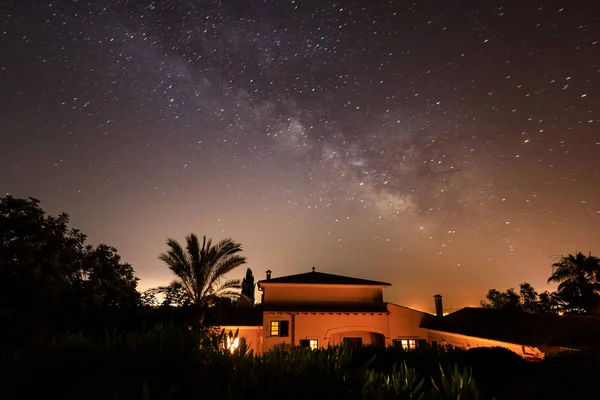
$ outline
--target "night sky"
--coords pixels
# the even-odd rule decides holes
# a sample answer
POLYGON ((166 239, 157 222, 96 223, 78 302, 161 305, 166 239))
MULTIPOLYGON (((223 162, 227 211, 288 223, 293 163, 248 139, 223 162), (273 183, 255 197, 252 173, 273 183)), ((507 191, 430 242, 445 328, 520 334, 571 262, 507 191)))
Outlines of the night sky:
POLYGON ((89 242, 114 245, 141 278, 140 290, 168 283, 172 274, 156 257, 165 250, 167 236, 180 240, 192 232, 218 240, 229 236, 242 243, 249 266, 261 280, 268 268, 277 276, 316 270, 392 282, 386 300, 421 308, 433 306, 433 294, 442 293, 446 306, 478 304, 489 288, 505 289, 526 281, 543 291, 555 256, 579 251, 600 254, 600 3, 596 1, 455 0, 383 1, 215 1, 167 0, 21 1, 0 2, 0 193, 21 197, 35 196, 48 213, 68 212, 72 225, 87 234, 89 242))

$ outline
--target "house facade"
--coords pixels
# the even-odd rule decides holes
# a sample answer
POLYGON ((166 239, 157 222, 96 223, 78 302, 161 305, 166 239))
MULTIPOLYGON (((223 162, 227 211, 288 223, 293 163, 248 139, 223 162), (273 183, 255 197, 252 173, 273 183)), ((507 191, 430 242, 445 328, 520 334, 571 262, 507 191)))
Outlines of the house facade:
POLYGON ((258 325, 258 318, 250 324, 222 324, 223 328, 233 331, 239 329, 238 337, 243 337, 255 354, 261 354, 279 346, 286 348, 294 346, 309 347, 313 349, 343 344, 357 346, 364 345, 397 346, 412 348, 427 340, 427 330, 420 327, 433 315, 383 301, 383 290, 391 285, 387 283, 318 272, 313 269, 311 272, 273 278, 268 270, 266 278, 256 283, 262 295, 260 315, 262 322, 258 325))
POLYGON ((531 360, 541 359, 550 354, 565 350, 574 350, 600 346, 600 319, 592 318, 534 314, 504 310, 495 310, 479 308, 465 308, 443 317, 442 296, 435 295, 436 316, 385 301, 383 293, 389 283, 318 272, 313 268, 311 272, 273 278, 271 271, 267 271, 266 279, 256 283, 262 295, 261 306, 256 308, 234 308, 220 318, 220 327, 232 332, 238 331, 237 342, 229 344, 236 347, 242 337, 257 356, 280 346, 287 348, 295 346, 308 347, 313 349, 344 344, 352 346, 368 345, 401 347, 407 349, 414 348, 423 343, 446 345, 467 349, 479 347, 503 347, 531 360))

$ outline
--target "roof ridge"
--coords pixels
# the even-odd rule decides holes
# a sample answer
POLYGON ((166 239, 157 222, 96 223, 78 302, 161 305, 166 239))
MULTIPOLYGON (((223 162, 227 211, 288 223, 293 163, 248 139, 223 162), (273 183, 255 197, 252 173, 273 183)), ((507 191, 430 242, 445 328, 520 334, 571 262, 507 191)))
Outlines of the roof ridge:
POLYGON ((260 284, 267 283, 285 283, 308 284, 345 284, 387 286, 391 286, 390 283, 366 279, 342 275, 323 272, 312 270, 312 271, 273 278, 264 279, 256 282, 260 284))

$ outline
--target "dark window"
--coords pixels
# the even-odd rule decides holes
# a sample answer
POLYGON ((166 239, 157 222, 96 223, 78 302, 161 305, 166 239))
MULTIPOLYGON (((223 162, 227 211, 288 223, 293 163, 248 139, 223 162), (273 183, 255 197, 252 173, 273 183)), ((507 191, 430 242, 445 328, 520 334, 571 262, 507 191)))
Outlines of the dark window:
POLYGON ((288 337, 289 335, 289 321, 281 321, 280 330, 280 336, 283 337, 288 337))
POLYGON ((362 338, 345 337, 343 340, 344 345, 351 347, 361 347, 362 345, 362 338))
POLYGON ((418 342, 418 347, 421 348, 425 347, 427 343, 428 342, 424 339, 419 339, 418 342))
POLYGON ((270 336, 274 336, 285 337, 289 336, 289 321, 271 321, 270 326, 270 336))

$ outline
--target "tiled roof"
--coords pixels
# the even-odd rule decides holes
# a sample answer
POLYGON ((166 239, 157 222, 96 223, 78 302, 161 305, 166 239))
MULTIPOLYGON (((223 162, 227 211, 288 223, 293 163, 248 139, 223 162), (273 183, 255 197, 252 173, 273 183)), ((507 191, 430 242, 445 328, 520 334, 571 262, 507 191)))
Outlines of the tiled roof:
POLYGON ((262 280, 258 282, 259 285, 266 283, 272 284, 273 283, 298 284, 323 284, 356 285, 388 286, 392 284, 383 282, 369 280, 338 275, 337 275, 313 271, 311 272, 273 278, 266 280, 262 280))
POLYGON ((573 348, 600 347, 600 319, 595 317, 579 316, 533 314, 520 311, 479 308, 466 308, 442 317, 423 323, 421 327, 442 331, 524 345, 536 346, 545 345, 573 348))
POLYGON ((264 311, 300 312, 315 312, 320 313, 324 312, 331 313, 386 313, 388 312, 386 304, 337 304, 324 304, 318 303, 314 304, 300 303, 281 303, 279 304, 264 304, 263 307, 264 311))

